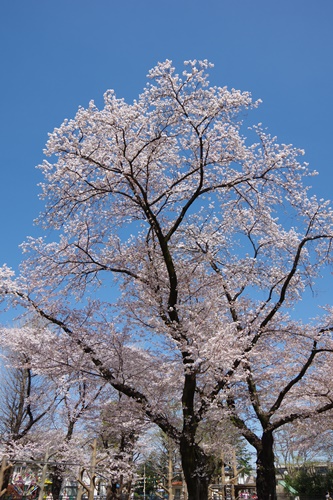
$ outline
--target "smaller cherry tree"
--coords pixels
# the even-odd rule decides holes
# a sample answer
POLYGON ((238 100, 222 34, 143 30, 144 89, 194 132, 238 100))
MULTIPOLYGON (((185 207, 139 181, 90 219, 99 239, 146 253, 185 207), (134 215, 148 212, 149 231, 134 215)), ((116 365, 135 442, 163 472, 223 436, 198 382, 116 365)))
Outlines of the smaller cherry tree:
MULTIPOLYGON (((97 438, 97 447, 94 455, 99 464, 94 473, 94 478, 87 488, 93 492, 99 481, 107 485, 107 498, 116 500, 130 495, 135 467, 134 461, 138 438, 147 428, 147 420, 132 400, 120 395, 106 384, 103 378, 91 371, 92 365, 81 359, 81 365, 86 367, 78 370, 77 354, 72 350, 66 355, 58 350, 58 339, 49 331, 46 324, 31 321, 31 325, 19 328, 3 329, 2 343, 20 352, 24 348, 29 354, 29 369, 32 373, 36 370, 44 381, 44 389, 49 382, 56 389, 59 396, 59 404, 48 417, 49 427, 43 427, 43 440, 35 433, 25 442, 20 441, 20 456, 26 451, 30 458, 34 456, 35 461, 46 460, 47 472, 52 481, 52 495, 55 500, 59 497, 64 480, 69 474, 73 475, 73 468, 67 464, 79 466, 89 472, 90 455, 84 445, 87 440, 92 442, 97 438), (82 460, 82 454, 87 457, 82 460)), ((120 338, 116 338, 117 353, 121 352, 120 338)), ((23 365, 17 359, 18 367, 23 365)))
POLYGON ((224 405, 229 413, 231 420, 250 444, 255 448, 257 455, 257 490, 260 498, 274 498, 276 486, 274 446, 274 436, 276 432, 291 424, 297 424, 303 428, 310 427, 325 414, 325 420, 333 411, 333 385, 329 374, 333 356, 333 341, 331 337, 331 327, 325 326, 319 329, 317 325, 312 327, 289 321, 285 330, 281 328, 282 321, 278 323, 277 329, 265 332, 265 336, 248 355, 244 356, 242 363, 244 374, 244 380, 226 384, 224 389, 225 395, 224 405))
MULTIPOLYGON (((62 400, 56 385, 48 378, 35 372, 32 368, 29 351, 24 344, 18 352, 10 348, 7 335, 2 338, 3 345, 2 350, 2 382, 0 390, 0 439, 3 450, 3 456, 10 457, 12 462, 17 456, 18 450, 34 439, 34 435, 39 432, 41 428, 45 429, 50 426, 51 415, 57 408, 62 400)), ((13 466, 7 466, 3 479, 3 487, 7 488, 13 470, 13 466)))
POLYGON ((103 480, 106 485, 106 494, 107 500, 129 499, 131 495, 134 481, 136 476, 136 460, 140 454, 140 449, 145 440, 145 435, 151 426, 136 404, 129 398, 121 394, 110 394, 99 407, 94 420, 86 421, 85 426, 90 435, 96 435, 98 449, 106 458, 100 462, 99 471, 103 480), (138 442, 141 438, 141 447, 138 442))

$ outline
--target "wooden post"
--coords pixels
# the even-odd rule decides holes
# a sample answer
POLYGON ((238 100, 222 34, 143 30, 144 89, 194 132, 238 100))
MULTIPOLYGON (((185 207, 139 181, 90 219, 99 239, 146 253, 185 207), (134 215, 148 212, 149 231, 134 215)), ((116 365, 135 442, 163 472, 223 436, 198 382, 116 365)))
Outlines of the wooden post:
POLYGON ((4 479, 4 475, 6 471, 6 470, 10 469, 13 465, 11 463, 7 463, 7 458, 8 457, 4 456, 1 463, 0 472, 0 497, 6 493, 7 489, 7 488, 2 489, 4 479))
POLYGON ((76 500, 81 500, 83 495, 84 489, 82 485, 84 470, 83 468, 80 468, 79 472, 79 476, 77 480, 78 480, 78 488, 77 493, 76 500))
POLYGON ((226 483, 225 476, 225 466, 224 459, 224 455, 222 452, 221 457, 221 474, 222 492, 222 499, 225 500, 226 495, 225 494, 226 483))
POLYGON ((172 500, 172 487, 173 471, 172 452, 172 445, 170 437, 168 440, 168 499, 171 500, 172 500))
POLYGON ((146 500, 146 464, 144 464, 143 477, 143 499, 146 500))
POLYGON ((97 440, 95 438, 91 446, 92 450, 91 465, 90 470, 87 474, 89 478, 89 484, 85 484, 82 477, 83 473, 83 470, 81 477, 77 478, 78 481, 81 486, 87 491, 88 495, 88 500, 94 500, 95 481, 96 477, 95 471, 96 467, 97 444, 97 440))
POLYGON ((234 500, 236 499, 235 490, 235 485, 236 481, 238 482, 237 464, 236 459, 236 454, 235 449, 233 449, 232 458, 232 465, 233 477, 231 491, 232 500, 234 500))
POLYGON ((41 478, 39 484, 40 489, 39 491, 38 500, 43 500, 45 484, 46 477, 47 473, 49 453, 49 451, 47 448, 44 459, 44 464, 42 468, 42 473, 41 478))

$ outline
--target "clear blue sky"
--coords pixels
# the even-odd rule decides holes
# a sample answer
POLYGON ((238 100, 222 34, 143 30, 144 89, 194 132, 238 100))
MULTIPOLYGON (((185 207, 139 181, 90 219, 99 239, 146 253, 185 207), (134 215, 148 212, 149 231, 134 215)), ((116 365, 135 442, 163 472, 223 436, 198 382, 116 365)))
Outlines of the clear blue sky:
POLYGON ((49 133, 66 118, 71 118, 79 105, 86 106, 91 98, 99 104, 106 89, 114 88, 118 96, 132 101, 142 89, 148 70, 158 61, 171 58, 178 67, 186 59, 208 59, 215 64, 211 79, 214 84, 247 90, 264 102, 253 116, 254 122, 262 121, 281 142, 292 143, 306 150, 306 159, 321 175, 314 183, 316 192, 323 197, 332 199, 333 179, 332 163, 333 127, 333 0, 325 0, 124 0, 2 0, 0 6, 1 93, 0 148, 1 181, 0 188, 0 263, 6 263, 16 269, 21 255, 18 246, 29 234, 38 234, 32 223, 41 207, 37 197, 40 178, 35 166, 43 159, 42 151, 49 133))

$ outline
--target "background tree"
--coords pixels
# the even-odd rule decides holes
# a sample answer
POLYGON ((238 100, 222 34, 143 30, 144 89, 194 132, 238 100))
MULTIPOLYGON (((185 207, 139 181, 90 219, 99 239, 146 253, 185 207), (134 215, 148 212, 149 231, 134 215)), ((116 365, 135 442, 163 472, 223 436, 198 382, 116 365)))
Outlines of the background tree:
POLYGON ((136 487, 136 491, 143 494, 143 479, 144 477, 147 492, 155 493, 162 498, 166 493, 168 497, 172 495, 172 484, 174 480, 183 481, 181 463, 178 446, 160 431, 149 434, 148 439, 149 444, 141 458, 141 463, 139 466, 140 484, 136 487))
POLYGON ((246 374, 245 382, 230 383, 226 393, 225 406, 229 409, 231 419, 251 445, 257 450, 257 491, 264 491, 267 486, 266 496, 273 495, 275 478, 274 436, 276 431, 291 423, 298 421, 307 422, 310 427, 319 416, 324 413, 331 414, 332 404, 332 386, 329 373, 329 368, 332 362, 332 345, 330 329, 294 324, 289 320, 287 332, 284 332, 281 325, 272 333, 267 331, 265 337, 265 356, 263 357, 262 346, 256 346, 243 361, 243 367, 246 374))
POLYGON ((326 497, 327 493, 332 494, 333 488, 333 472, 332 468, 318 466, 318 464, 313 464, 309 463, 296 470, 292 476, 286 476, 286 482, 297 491, 301 500, 319 500, 326 497))
POLYGON ((137 467, 136 460, 139 455, 139 451, 138 440, 144 437, 148 429, 147 421, 132 400, 123 395, 113 394, 108 401, 103 403, 98 410, 100 411, 99 418, 93 423, 88 421, 86 425, 90 433, 95 434, 98 438, 98 445, 101 451, 105 453, 107 458, 101 464, 103 480, 106 484, 106 494, 107 500, 125 500, 129 499, 131 495, 137 467))
POLYGON ((30 365, 29 355, 22 352, 16 353, 8 353, 6 357, 7 361, 3 365, 1 369, 2 375, 2 383, 0 389, 0 398, 1 402, 0 417, 0 429, 2 440, 17 441, 26 436, 33 427, 40 423, 42 419, 49 415, 50 410, 54 409, 59 400, 58 394, 54 385, 47 378, 33 372, 30 365))
MULTIPOLYGON (((22 248, 27 255, 18 280, 13 281, 9 268, 2 267, 0 289, 4 296, 40 314, 53 327, 48 329, 48 344, 57 352, 73 352, 78 370, 88 369, 138 404, 146 416, 178 444, 190 500, 206 500, 214 466, 213 458, 198 438, 202 425, 213 411, 228 411, 233 422, 249 437, 236 410, 238 398, 249 399, 255 411, 258 386, 251 388, 253 359, 265 361, 273 355, 269 340, 290 330, 294 338, 302 334, 305 325, 293 321, 294 307, 308 288, 313 288, 317 276, 332 260, 333 215, 328 203, 308 195, 308 166, 298 161, 303 151, 286 144, 281 145, 259 125, 242 133, 242 116, 259 103, 253 103, 249 93, 209 86, 206 61, 189 61, 180 77, 169 60, 150 70, 149 82, 137 101, 128 105, 111 91, 106 92, 101 111, 92 102, 87 109, 80 108, 73 120, 67 120, 50 135, 46 151, 50 159, 40 167, 45 179, 41 189, 46 208, 38 220, 49 238, 28 239, 22 248), (174 420, 168 409, 176 400, 181 423, 174 420), (93 299, 99 287, 99 300, 93 299), (117 342, 122 339, 120 353, 117 342)), ((262 439, 272 442, 272 430, 266 424, 291 391, 284 377, 279 395, 269 410, 255 412, 264 428, 262 439)), ((270 454, 267 469, 262 475, 262 459, 258 461, 258 495, 261 500, 275 497, 270 454)), ((311 332, 308 359, 294 376, 298 380, 313 358, 317 358, 317 340, 311 332)), ((332 328, 332 313, 328 311, 326 322, 316 333, 327 337, 332 328)), ((331 407, 323 403, 321 413, 331 407)))
MULTIPOLYGON (((100 384, 95 381, 93 383, 79 373, 74 380, 70 376, 66 382, 67 386, 64 389, 64 380, 62 384, 63 388, 63 399, 61 407, 58 410, 58 414, 55 419, 56 426, 63 431, 62 441, 63 445, 59 443, 52 457, 52 464, 49 468, 49 473, 52 483, 52 496, 54 500, 59 499, 66 471, 69 470, 65 460, 68 459, 68 448, 71 448, 71 442, 74 435, 75 427, 84 419, 89 418, 93 418, 93 411, 99 403, 101 395, 103 394, 104 383, 100 384)), ((78 432, 83 433, 82 423, 78 432)))
POLYGON ((327 413, 324 418, 317 419, 313 418, 309 421, 297 421, 296 425, 288 425, 275 433, 275 454, 277 462, 279 468, 285 468, 291 477, 295 471, 308 463, 319 463, 328 464, 332 462, 333 442, 332 425, 329 413, 327 413))
MULTIPOLYGON (((15 457, 15 452, 16 446, 20 443, 29 441, 29 434, 35 432, 42 422, 45 426, 45 420, 50 421, 50 412, 56 408, 60 401, 59 395, 54 384, 45 377, 35 373, 31 370, 29 355, 23 351, 15 352, 7 350, 7 354, 2 356, 3 364, 1 368, 2 382, 0 388, 0 438, 3 452, 13 460, 15 457)), ((13 468, 8 466, 4 475, 3 482, 3 487, 7 488, 13 468)))

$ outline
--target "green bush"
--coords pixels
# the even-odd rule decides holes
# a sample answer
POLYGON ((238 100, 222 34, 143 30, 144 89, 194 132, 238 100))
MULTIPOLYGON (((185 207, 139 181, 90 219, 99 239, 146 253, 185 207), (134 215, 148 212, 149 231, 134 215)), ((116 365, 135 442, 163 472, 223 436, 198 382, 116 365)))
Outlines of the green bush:
POLYGON ((291 476, 287 476, 286 482, 298 491, 301 500, 307 498, 317 498, 325 499, 325 495, 329 492, 333 495, 333 469, 319 470, 312 466, 303 467, 297 471, 291 476))

